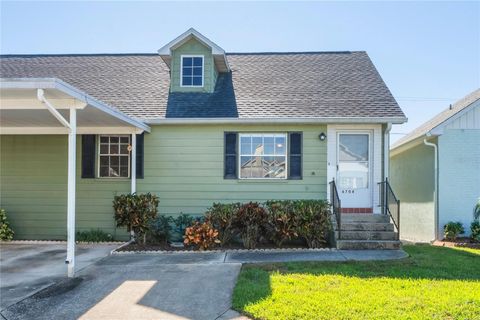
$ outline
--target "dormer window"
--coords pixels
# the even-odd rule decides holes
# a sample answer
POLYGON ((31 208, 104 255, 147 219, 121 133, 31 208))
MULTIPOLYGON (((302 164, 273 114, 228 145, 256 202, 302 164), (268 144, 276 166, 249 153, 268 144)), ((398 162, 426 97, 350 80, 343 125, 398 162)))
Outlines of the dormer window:
POLYGON ((204 55, 181 55, 181 87, 203 87, 204 79, 204 55))

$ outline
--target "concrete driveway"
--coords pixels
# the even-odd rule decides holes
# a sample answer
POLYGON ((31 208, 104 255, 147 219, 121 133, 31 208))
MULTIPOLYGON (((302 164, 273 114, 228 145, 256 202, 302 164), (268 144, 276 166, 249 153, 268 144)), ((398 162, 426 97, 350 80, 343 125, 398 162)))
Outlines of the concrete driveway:
MULTIPOLYGON (((15 243, 0 244, 0 310, 3 310, 9 306, 22 300, 38 291, 55 283, 61 279, 65 278, 66 272, 66 266, 64 262, 66 257, 66 243, 58 242, 60 243, 27 243, 23 244, 15 243)), ((76 254, 76 261, 78 271, 107 256, 118 244, 109 245, 105 244, 95 245, 77 245, 76 254)))
MULTIPOLYGON (((1 292, 9 296, 9 290, 14 291, 16 286, 50 286, 23 300, 7 298, 9 306, 0 312, 4 318, 9 320, 18 319, 172 319, 246 319, 230 309, 231 305, 231 296, 241 265, 240 263, 223 263, 216 255, 190 254, 178 260, 162 261, 161 256, 141 255, 110 256, 82 269, 73 280, 66 279, 60 274, 48 276, 35 275, 43 280, 34 282, 12 284, 12 280, 1 292), (12 305, 13 300, 20 301, 12 305)), ((52 249, 30 255, 29 261, 36 259, 52 249)), ((38 272, 53 274, 44 264, 48 263, 41 259, 44 263, 38 272)), ((60 253, 49 252, 52 257, 60 253)), ((8 263, 11 268, 16 264, 12 262, 8 263)), ((19 272, 14 278, 23 277, 19 272)), ((34 274, 24 272, 33 278, 34 274)), ((2 273, 2 278, 9 275, 2 273)))

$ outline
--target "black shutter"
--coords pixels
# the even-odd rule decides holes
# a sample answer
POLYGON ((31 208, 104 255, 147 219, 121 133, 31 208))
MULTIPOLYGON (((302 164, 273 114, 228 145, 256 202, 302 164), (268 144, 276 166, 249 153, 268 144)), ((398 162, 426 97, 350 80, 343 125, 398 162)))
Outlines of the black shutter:
POLYGON ((96 135, 82 135, 82 159, 81 178, 95 178, 95 165, 96 143, 96 135))
POLYGON ((136 137, 136 178, 139 179, 143 179, 144 177, 144 133, 140 134, 137 134, 136 137))
POLYGON ((302 132, 290 132, 289 135, 289 167, 288 178, 298 180, 302 179, 302 132))
POLYGON ((237 177, 237 132, 225 132, 224 145, 224 179, 236 179, 237 177))

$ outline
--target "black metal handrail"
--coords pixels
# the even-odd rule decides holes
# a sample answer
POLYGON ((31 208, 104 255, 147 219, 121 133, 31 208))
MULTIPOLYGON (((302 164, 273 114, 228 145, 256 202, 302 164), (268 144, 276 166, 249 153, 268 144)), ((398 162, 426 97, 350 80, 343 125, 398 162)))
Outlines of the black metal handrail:
POLYGON ((395 195, 387 178, 386 177, 385 181, 379 183, 380 187, 379 189, 380 193, 380 205, 382 209, 382 214, 388 215, 391 219, 396 229, 397 233, 397 238, 399 241, 400 233, 400 202, 395 195))
POLYGON ((337 224, 338 239, 341 239, 341 202, 338 193, 335 181, 335 179, 334 179, 329 183, 330 185, 330 203, 332 206, 332 211, 335 216, 337 224))

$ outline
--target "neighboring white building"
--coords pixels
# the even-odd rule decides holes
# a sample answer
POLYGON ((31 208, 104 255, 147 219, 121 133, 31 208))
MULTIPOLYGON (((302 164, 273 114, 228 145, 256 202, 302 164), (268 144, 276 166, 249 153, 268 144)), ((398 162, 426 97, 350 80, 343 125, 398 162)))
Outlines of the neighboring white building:
POLYGON ((390 181, 398 197, 401 201, 401 238, 407 240, 425 242, 443 238, 443 226, 450 221, 460 221, 464 226, 468 236, 470 232, 470 225, 473 219, 473 209, 480 195, 480 88, 456 103, 413 131, 393 145, 391 152, 391 164, 390 181))

